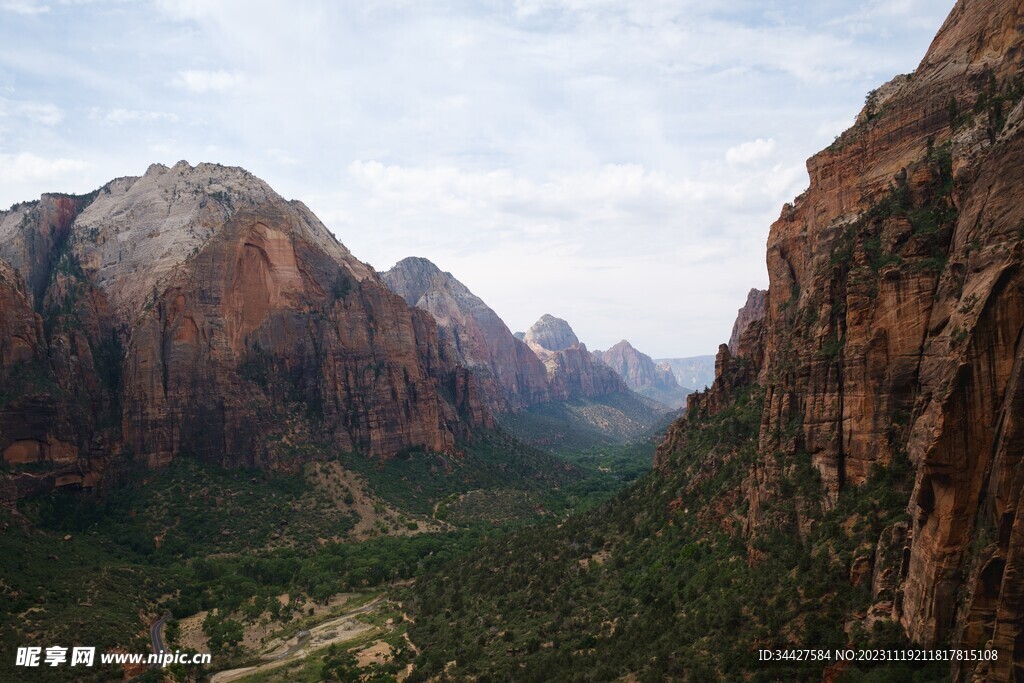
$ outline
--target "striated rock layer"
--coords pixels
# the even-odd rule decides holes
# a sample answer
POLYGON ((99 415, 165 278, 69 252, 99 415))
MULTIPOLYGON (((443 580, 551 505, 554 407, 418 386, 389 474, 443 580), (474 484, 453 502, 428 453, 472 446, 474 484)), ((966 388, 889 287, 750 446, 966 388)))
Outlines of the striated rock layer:
POLYGON ((0 408, 0 449, 7 463, 48 462, 72 463, 87 477, 103 469, 95 461, 111 459, 124 447, 153 465, 186 452, 220 464, 291 467, 317 447, 334 447, 386 458, 412 446, 449 451, 470 425, 491 423, 474 375, 459 363, 458 353, 439 339, 435 320, 391 293, 373 270, 353 257, 301 203, 285 201, 257 178, 240 169, 182 162, 170 168, 154 164, 141 178, 119 178, 85 198, 44 195, 41 201, 0 213, 0 301, 0 373, 25 377, 4 394, 0 408))
POLYGON ((451 274, 440 270, 435 264, 424 258, 410 257, 401 261, 381 276, 386 285, 409 304, 429 312, 437 322, 440 337, 454 348, 460 363, 473 370, 478 379, 482 396, 493 411, 501 412, 523 408, 550 400, 545 366, 524 342, 515 337, 498 315, 451 274))
MULTIPOLYGON (((738 340, 719 350, 714 387, 690 400, 690 413, 718 411, 738 385, 758 381, 766 391, 758 457, 744 492, 749 502, 747 532, 755 538, 764 527, 785 523, 770 511, 781 492, 782 462, 809 462, 820 475, 825 508, 881 470, 908 461, 915 478, 906 521, 885 529, 873 554, 876 603, 868 618, 895 620, 916 643, 998 649, 998 661, 953 665, 956 680, 1024 680, 1024 466, 1024 270, 1024 76, 1024 7, 1016 0, 960 0, 915 73, 895 79, 870 94, 856 125, 807 163, 811 186, 772 225, 766 251, 770 282, 762 320, 740 332, 738 340)), ((685 421, 675 427, 658 457, 662 467, 685 421)), ((863 577, 872 563, 869 555, 850 568, 851 577, 863 577)), ((815 521, 809 516, 794 521, 798 530, 815 521)))

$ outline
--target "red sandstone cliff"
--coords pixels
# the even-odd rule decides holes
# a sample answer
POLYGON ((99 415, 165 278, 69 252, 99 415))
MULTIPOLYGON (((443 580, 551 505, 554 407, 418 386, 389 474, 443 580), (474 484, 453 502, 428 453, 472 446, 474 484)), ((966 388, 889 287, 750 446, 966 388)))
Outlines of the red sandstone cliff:
POLYGON ((749 291, 746 302, 743 307, 739 309, 728 344, 731 354, 737 354, 741 337, 752 323, 760 320, 764 317, 767 291, 754 288, 749 291))
POLYGON ((8 463, 43 461, 75 465, 83 475, 69 484, 90 483, 124 444, 154 465, 185 451, 220 464, 290 467, 317 448, 340 448, 385 458, 411 446, 448 451, 470 425, 491 423, 473 375, 439 339, 434 319, 390 292, 373 270, 354 258, 301 203, 284 201, 260 180, 242 170, 206 164, 192 167, 182 162, 171 168, 155 165, 142 177, 117 179, 89 197, 50 196, 0 214, 0 251, 30 285, 25 292, 8 265, 1 270, 0 373, 22 372, 31 379, 11 385, 0 411, 0 450, 8 463))
MULTIPOLYGON (((907 458, 916 473, 907 522, 885 530, 865 567, 875 566, 876 601, 871 617, 895 619, 916 643, 997 648, 997 662, 954 666, 958 680, 1014 681, 1024 679, 1024 466, 1024 271, 1024 76, 1024 7, 1016 0, 960 0, 913 75, 899 77, 870 94, 856 125, 808 162, 811 185, 771 226, 767 254, 770 283, 763 321, 744 332, 735 349, 720 348, 715 387, 690 400, 690 412, 715 411, 727 403, 736 386, 758 381, 766 391, 758 460, 748 479, 748 533, 779 522, 768 509, 779 493, 780 455, 809 461, 820 473, 828 507, 849 488, 865 482, 874 469, 907 458)), ((686 422, 676 425, 658 456, 661 468, 686 422)))

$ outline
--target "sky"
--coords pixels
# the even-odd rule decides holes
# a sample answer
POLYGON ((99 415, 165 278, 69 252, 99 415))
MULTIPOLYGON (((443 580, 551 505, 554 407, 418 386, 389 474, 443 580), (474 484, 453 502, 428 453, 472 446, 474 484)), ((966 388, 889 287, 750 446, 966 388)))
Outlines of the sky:
POLYGON ((916 67, 953 4, 953 0, 505 0, 359 0, 0 0, 0 207, 53 191, 86 193, 119 176, 142 174, 151 163, 210 162, 243 166, 287 198, 303 200, 356 256, 383 271, 405 256, 425 256, 452 273, 499 313, 513 331, 524 330, 545 312, 565 318, 590 349, 605 349, 624 338, 655 358, 711 354, 725 340, 750 287, 766 287, 765 242, 782 206, 808 186, 804 161, 852 124, 868 90, 916 67))

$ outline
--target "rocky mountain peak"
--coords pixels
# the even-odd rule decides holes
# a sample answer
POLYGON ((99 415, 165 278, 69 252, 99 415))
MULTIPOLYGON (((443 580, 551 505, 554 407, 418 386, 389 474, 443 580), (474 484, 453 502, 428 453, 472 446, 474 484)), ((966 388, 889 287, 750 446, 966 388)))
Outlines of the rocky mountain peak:
POLYGON ((426 311, 437 321, 439 336, 450 345, 463 365, 474 369, 481 382, 481 393, 491 408, 498 411, 532 405, 549 399, 545 368, 539 358, 522 342, 515 338, 497 314, 450 273, 443 271, 427 258, 409 257, 402 260, 381 276, 384 283, 410 305, 426 311))
POLYGON ((116 310, 127 317, 137 310, 160 284, 169 284, 173 273, 222 229, 231 217, 242 212, 252 216, 256 224, 260 215, 273 213, 275 239, 290 241, 298 239, 314 244, 343 266, 354 279, 361 280, 372 275, 372 270, 354 258, 303 204, 286 201, 263 181, 242 168, 203 163, 193 166, 183 160, 169 168, 160 164, 152 164, 143 176, 119 178, 105 185, 77 216, 70 240, 72 250, 82 267, 108 295, 116 310))
POLYGON ((545 313, 525 334, 524 341, 532 347, 537 347, 549 351, 560 351, 580 343, 568 322, 564 320, 545 313))

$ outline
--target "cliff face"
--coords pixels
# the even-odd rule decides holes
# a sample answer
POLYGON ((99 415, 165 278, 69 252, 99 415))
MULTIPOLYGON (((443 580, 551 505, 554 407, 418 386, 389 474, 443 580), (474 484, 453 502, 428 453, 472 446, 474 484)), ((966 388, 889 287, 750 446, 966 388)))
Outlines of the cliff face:
MULTIPOLYGON (((769 511, 781 494, 786 462, 808 462, 819 472, 827 509, 848 490, 871 480, 877 472, 908 461, 915 476, 906 522, 885 530, 860 569, 875 567, 874 583, 890 587, 878 593, 872 616, 896 620, 916 643, 998 648, 997 662, 953 667, 958 679, 1009 681, 1024 677, 1024 517, 1018 510, 1024 485, 1021 374, 1024 370, 1024 202, 1024 83, 1019 69, 1024 58, 1024 8, 1015 0, 960 0, 915 73, 894 80, 870 94, 856 125, 808 163, 811 185, 770 228, 767 258, 770 281, 763 321, 744 332, 735 349, 720 349, 716 386, 691 401, 690 410, 713 412, 728 401, 732 385, 757 380, 766 390, 758 460, 748 479, 748 529, 752 537, 783 522, 769 511), (893 567, 877 560, 902 556, 893 567)), ((798 529, 814 523, 813 516, 796 521, 798 529)))
POLYGON ((615 371, 595 360, 585 346, 580 342, 567 322, 545 313, 525 334, 524 340, 546 367, 550 394, 553 399, 562 400, 573 398, 590 398, 628 392, 629 388, 615 371))
POLYGON ((737 353, 741 337, 750 325, 764 317, 767 291, 755 289, 750 290, 744 305, 738 312, 728 344, 730 352, 735 355, 737 353))
POLYGON ((460 363, 473 370, 479 382, 481 394, 491 409, 499 412, 526 407, 549 400, 545 366, 524 343, 515 337, 494 311, 449 273, 443 272, 427 259, 411 257, 399 262, 381 277, 386 285, 410 305, 429 312, 437 322, 439 335, 443 341, 453 347, 460 363))
POLYGON ((591 353, 597 361, 610 367, 617 372, 629 388, 641 394, 675 409, 685 405, 686 390, 680 387, 671 369, 666 365, 656 365, 650 357, 634 348, 628 341, 623 340, 606 351, 595 351, 591 353))
POLYGON ((439 338, 433 318, 393 295, 371 269, 354 258, 301 203, 284 201, 260 180, 242 170, 181 162, 172 168, 155 165, 142 177, 118 179, 84 199, 51 196, 0 215, 5 260, 19 264, 29 283, 41 283, 33 311, 11 268, 3 268, 1 326, 0 373, 19 372, 30 377, 5 402, 0 420, 0 447, 8 463, 47 459, 46 453, 56 452, 90 476, 100 471, 92 456, 115 457, 123 444, 154 465, 185 451, 220 464, 290 467, 319 447, 336 447, 385 458, 413 446, 449 451, 468 425, 491 423, 473 375, 439 338), (66 444, 58 448, 36 446, 56 440, 66 444), (48 207, 71 207, 63 214, 48 207))

